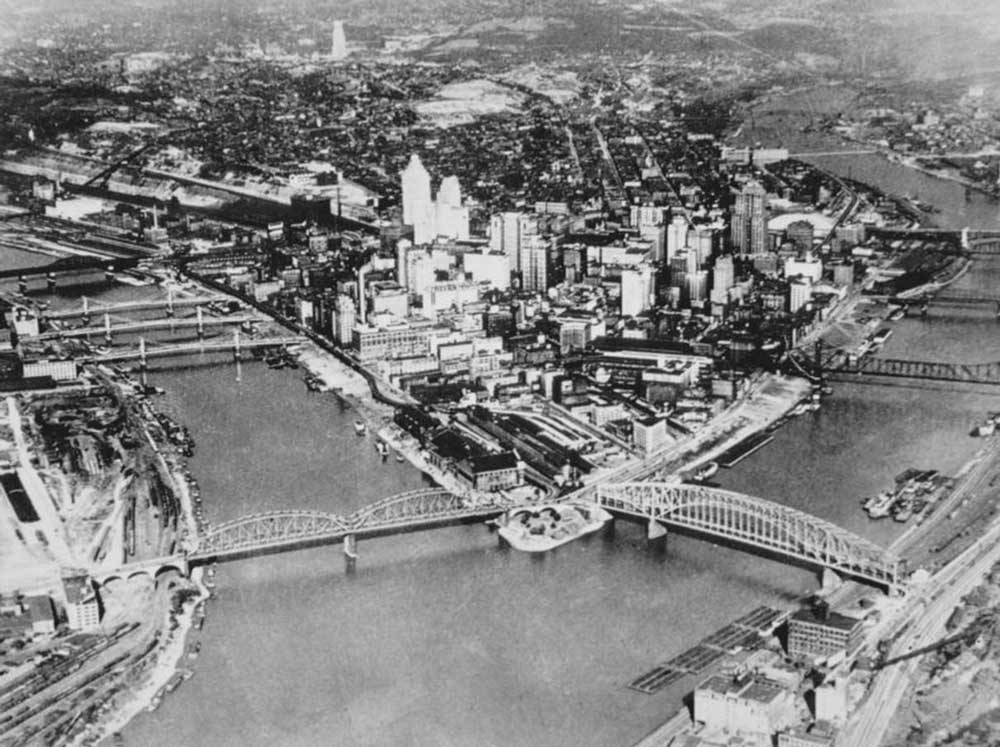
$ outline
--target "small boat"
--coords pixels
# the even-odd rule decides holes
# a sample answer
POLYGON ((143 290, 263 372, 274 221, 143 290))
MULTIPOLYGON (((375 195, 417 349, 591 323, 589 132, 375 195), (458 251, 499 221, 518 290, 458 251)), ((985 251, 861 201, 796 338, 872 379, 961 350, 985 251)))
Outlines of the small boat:
POLYGON ((896 522, 904 523, 910 519, 913 515, 913 500, 906 499, 895 504, 892 509, 892 517, 896 522))
POLYGON ((984 437, 992 435, 995 431, 996 427, 996 423, 991 419, 979 425, 974 431, 974 435, 980 437, 984 437))
POLYGON ((380 440, 376 442, 376 448, 381 456, 385 459, 389 453, 389 448, 386 443, 380 440))
POLYGON ((397 462, 401 462, 399 463, 405 462, 405 457, 402 453, 397 451, 395 454, 395 458, 397 462))
POLYGON ((904 306, 894 308, 887 317, 889 321, 897 321, 903 318, 906 314, 907 308, 904 306))
POLYGON ((694 477, 695 480, 700 481, 708 480, 718 472, 719 466, 717 462, 711 461, 695 472, 694 477))
POLYGON ((880 519, 889 516, 892 506, 895 501, 895 496, 888 491, 884 491, 868 501, 865 505, 865 509, 868 515, 872 519, 880 519))
POLYGON ((364 435, 366 431, 366 425, 364 421, 358 420, 354 420, 354 426, 355 432, 359 435, 364 435))

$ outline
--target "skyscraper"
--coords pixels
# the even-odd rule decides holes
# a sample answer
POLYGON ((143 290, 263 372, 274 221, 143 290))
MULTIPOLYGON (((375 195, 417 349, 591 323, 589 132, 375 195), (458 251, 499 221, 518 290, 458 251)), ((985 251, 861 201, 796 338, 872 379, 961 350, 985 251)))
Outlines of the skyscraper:
POLYGON ((767 252, 767 224, 766 191, 759 182, 751 181, 746 184, 737 195, 732 213, 731 228, 731 236, 734 249, 742 255, 758 255, 767 252))
POLYGON ((349 295, 342 294, 337 297, 335 308, 334 336, 338 343, 342 345, 351 345, 353 338, 353 331, 356 324, 357 316, 356 307, 354 301, 349 295))
POLYGON ((344 30, 343 21, 335 19, 332 34, 332 43, 331 58, 336 61, 344 60, 348 55, 346 40, 346 36, 344 30))
POLYGON ((528 291, 539 291, 544 292, 548 286, 547 261, 548 243, 541 235, 535 234, 521 236, 519 256, 519 262, 522 274, 522 289, 528 291))
POLYGON ((453 239, 464 240, 469 239, 469 210, 462 202, 460 183, 455 175, 443 178, 434 207, 435 213, 435 235, 453 239))
POLYGON ((407 166, 401 174, 403 219, 404 224, 413 226, 413 239, 415 244, 427 243, 434 238, 434 204, 431 198, 431 187, 430 176, 417 154, 412 154, 407 166))
POLYGON ((688 225, 687 218, 683 215, 676 215, 672 220, 666 231, 666 251, 665 260, 669 264, 672 258, 682 249, 687 246, 688 232, 688 225))
POLYGON ((732 257, 727 255, 716 259, 713 275, 713 280, 712 285, 714 290, 727 291, 735 284, 735 276, 734 265, 732 257))
POLYGON ((643 263, 631 268, 623 268, 621 275, 621 316, 637 316, 651 307, 655 291, 653 267, 647 263, 643 263))

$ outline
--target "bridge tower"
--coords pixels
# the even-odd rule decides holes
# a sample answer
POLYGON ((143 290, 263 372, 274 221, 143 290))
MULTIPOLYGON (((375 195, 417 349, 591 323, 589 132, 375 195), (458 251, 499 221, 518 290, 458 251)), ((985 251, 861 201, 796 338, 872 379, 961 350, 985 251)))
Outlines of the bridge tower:
POLYGON ((197 336, 199 340, 204 340, 204 328, 203 309, 200 305, 196 307, 197 327, 197 336))
POLYGON ((27 293, 27 281, 26 276, 22 274, 18 278, 18 292, 23 295, 27 293))
POLYGON ((104 315, 104 337, 105 341, 109 346, 112 342, 112 327, 111 323, 110 314, 106 312, 104 315))
POLYGON ((174 317, 174 306, 173 289, 168 287, 167 303, 165 313, 167 317, 174 317))
POLYGON ((81 315, 84 326, 88 326, 90 323, 91 317, 89 305, 89 301, 87 297, 83 295, 82 300, 82 313, 81 315))
POLYGON ((47 287, 49 292, 53 292, 56 287, 56 277, 55 273, 51 271, 47 273, 47 287))
POLYGON ((114 283, 114 272, 115 268, 114 264, 108 264, 105 269, 105 283, 109 285, 114 283))

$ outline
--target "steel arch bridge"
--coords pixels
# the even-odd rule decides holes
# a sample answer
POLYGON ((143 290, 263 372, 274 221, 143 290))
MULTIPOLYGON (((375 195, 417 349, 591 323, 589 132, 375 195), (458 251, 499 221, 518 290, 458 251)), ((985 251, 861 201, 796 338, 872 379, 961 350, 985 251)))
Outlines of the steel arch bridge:
POLYGON ((948 381, 967 383, 1000 385, 1000 362, 966 363, 952 363, 879 358, 875 356, 863 356, 853 367, 845 363, 838 367, 826 368, 830 372, 851 374, 948 381))
POLYGON ((835 525, 800 511, 764 499, 709 487, 674 483, 630 482, 598 486, 594 501, 613 513, 636 516, 728 540, 831 570, 843 575, 887 587, 891 590, 902 590, 905 585, 905 566, 901 559, 884 549, 835 525))
POLYGON ((491 499, 464 496, 440 489, 422 489, 399 494, 364 507, 346 516, 316 511, 274 511, 247 516, 215 526, 201 537, 196 551, 189 555, 189 560, 196 563, 295 549, 307 545, 331 544, 343 541, 348 537, 370 537, 426 529, 487 519, 502 513, 511 506, 498 497, 491 499))

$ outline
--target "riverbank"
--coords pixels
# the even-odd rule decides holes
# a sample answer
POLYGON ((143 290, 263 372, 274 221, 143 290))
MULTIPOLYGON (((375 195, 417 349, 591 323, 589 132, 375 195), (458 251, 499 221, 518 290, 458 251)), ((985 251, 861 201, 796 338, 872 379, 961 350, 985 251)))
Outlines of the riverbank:
POLYGON ((167 685, 177 672, 188 645, 188 637, 194 626, 195 611, 199 604, 206 603, 211 596, 210 590, 203 583, 203 569, 195 568, 190 576, 198 595, 184 603, 181 613, 176 613, 168 606, 159 629, 160 641, 155 651, 149 654, 153 662, 142 675, 143 679, 129 690, 128 698, 122 703, 116 702, 105 717, 92 724, 74 740, 73 745, 94 745, 109 737, 123 728, 133 719, 147 709, 161 690, 167 685))

